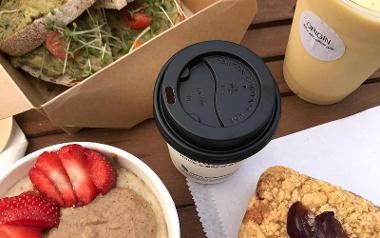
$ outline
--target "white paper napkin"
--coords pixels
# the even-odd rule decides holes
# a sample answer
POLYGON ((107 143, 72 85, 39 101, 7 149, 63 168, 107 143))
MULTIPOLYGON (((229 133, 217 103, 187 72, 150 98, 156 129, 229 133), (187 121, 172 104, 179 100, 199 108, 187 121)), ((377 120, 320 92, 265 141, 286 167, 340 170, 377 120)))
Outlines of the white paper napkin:
POLYGON ((0 153, 0 175, 6 171, 9 167, 11 165, 16 161, 24 156, 26 150, 28 145, 28 142, 24 134, 16 122, 14 122, 14 127, 13 125, 11 137, 6 147, 3 152, 0 153))
POLYGON ((187 181, 197 207, 197 210, 208 238, 236 238, 237 234, 249 200, 254 193, 259 176, 270 166, 281 165, 289 167, 316 178, 324 180, 354 192, 380 206, 380 191, 379 187, 380 175, 380 107, 376 107, 355 115, 283 137, 272 141, 266 148, 249 159, 237 173, 229 180, 223 183, 215 185, 202 185, 187 181))

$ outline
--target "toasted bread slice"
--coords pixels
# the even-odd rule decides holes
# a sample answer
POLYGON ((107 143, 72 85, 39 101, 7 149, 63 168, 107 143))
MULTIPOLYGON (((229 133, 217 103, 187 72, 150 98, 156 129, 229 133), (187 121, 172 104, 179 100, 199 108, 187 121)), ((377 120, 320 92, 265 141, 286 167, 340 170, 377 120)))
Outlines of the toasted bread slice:
MULTIPOLYGON (((7 22, 11 25, 17 25, 14 32, 6 35, 0 42, 0 50, 12 56, 21 56, 31 51, 41 45, 45 40, 49 30, 47 24, 52 21, 62 26, 65 26, 74 20, 79 16, 87 9, 97 1, 95 0, 62 0, 63 4, 53 9, 49 9, 47 13, 43 12, 38 14, 46 14, 34 20, 34 16, 29 18, 23 19, 20 24, 17 17, 14 18, 14 22, 7 22)), ((5 15, 14 14, 18 14, 25 15, 31 9, 21 8, 20 8, 19 12, 16 8, 13 13, 9 13, 5 15)), ((5 9, 5 11, 11 12, 12 10, 5 9)), ((20 4, 24 4, 22 1, 20 4)))
POLYGON ((98 0, 99 3, 102 8, 111 9, 121 10, 123 8, 129 3, 135 0, 98 0))
POLYGON ((338 187, 331 185, 326 182, 308 177, 288 168, 280 167, 272 167, 262 174, 258 183, 256 194, 249 203, 249 205, 241 226, 239 236, 241 238, 288 238, 287 227, 287 217, 289 209, 295 202, 300 202, 313 213, 320 214, 326 211, 333 211, 337 220, 341 223, 343 228, 349 237, 372 238, 380 238, 380 209, 370 202, 350 192, 345 191, 338 187))

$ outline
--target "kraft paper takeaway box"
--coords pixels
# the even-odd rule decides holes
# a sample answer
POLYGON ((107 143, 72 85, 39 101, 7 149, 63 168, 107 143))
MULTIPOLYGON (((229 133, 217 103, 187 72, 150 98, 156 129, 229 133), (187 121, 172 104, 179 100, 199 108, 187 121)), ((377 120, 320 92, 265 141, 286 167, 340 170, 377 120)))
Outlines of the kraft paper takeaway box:
POLYGON ((0 56, 0 119, 20 113, 33 108, 38 110, 49 118, 54 125, 67 129, 71 127, 76 128, 90 127, 97 128, 129 128, 148 118, 152 117, 152 102, 153 90, 157 75, 165 62, 175 53, 185 47, 201 41, 218 39, 239 43, 243 37, 257 10, 256 0, 185 0, 181 3, 193 14, 185 20, 134 51, 108 66, 72 88, 53 86, 35 79, 13 68, 5 57, 0 56))

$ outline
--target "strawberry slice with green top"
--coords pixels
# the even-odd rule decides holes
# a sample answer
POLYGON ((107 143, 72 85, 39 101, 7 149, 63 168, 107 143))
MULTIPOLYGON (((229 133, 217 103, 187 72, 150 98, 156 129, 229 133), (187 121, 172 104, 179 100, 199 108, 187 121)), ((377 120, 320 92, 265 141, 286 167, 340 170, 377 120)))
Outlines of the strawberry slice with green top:
POLYGON ((29 172, 29 177, 35 188, 49 199, 57 204, 61 207, 65 207, 65 203, 59 191, 55 185, 40 169, 36 168, 32 168, 29 172))
POLYGON ((58 206, 57 206, 52 202, 41 195, 32 191, 28 191, 14 197, 7 198, 7 204, 4 209, 0 211, 0 224, 34 227, 38 228, 43 229, 51 228, 59 224, 60 211, 58 206))
POLYGON ((52 181, 55 186, 58 190, 62 197, 64 202, 64 205, 59 204, 63 207, 71 207, 75 205, 77 201, 73 188, 68 175, 58 156, 56 152, 43 152, 38 158, 35 164, 35 167, 44 173, 50 181, 52 181))
POLYGON ((111 164, 102 154, 96 151, 92 150, 87 150, 86 152, 87 160, 87 164, 89 168, 91 178, 96 187, 99 192, 103 195, 107 194, 110 190, 116 186, 116 173, 111 164))
POLYGON ((85 153, 86 149, 79 145, 74 144, 72 145, 68 145, 63 147, 57 152, 62 164, 66 171, 69 177, 78 201, 77 205, 86 205, 92 201, 99 194, 91 178, 89 170, 86 164, 86 158, 85 153))
POLYGON ((0 224, 0 238, 41 238, 41 233, 40 229, 31 227, 19 226, 8 225, 0 224))

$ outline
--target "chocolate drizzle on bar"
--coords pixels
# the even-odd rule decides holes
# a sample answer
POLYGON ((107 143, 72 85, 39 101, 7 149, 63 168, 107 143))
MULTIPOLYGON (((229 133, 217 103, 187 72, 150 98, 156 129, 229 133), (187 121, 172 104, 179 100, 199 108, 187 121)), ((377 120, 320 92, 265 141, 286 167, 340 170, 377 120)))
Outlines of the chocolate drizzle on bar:
POLYGON ((287 229, 288 233, 291 238, 309 238, 309 237, 313 238, 312 222, 312 218, 309 214, 309 211, 299 202, 295 202, 290 208, 288 212, 287 225, 287 229))
POLYGON ((343 229, 341 224, 335 217, 333 212, 324 212, 314 217, 307 208, 305 208, 301 202, 295 202, 290 208, 288 212, 287 225, 287 231, 290 238, 348 238, 348 236, 343 229))

